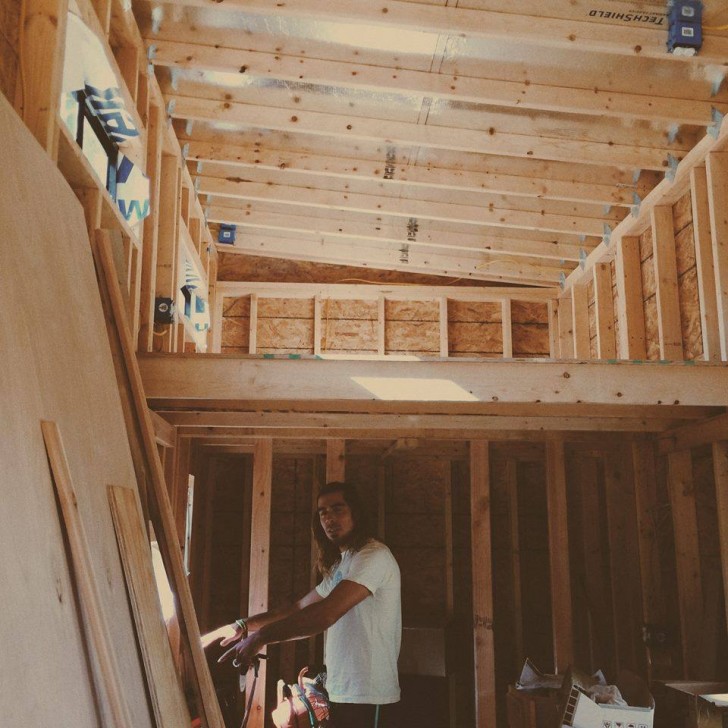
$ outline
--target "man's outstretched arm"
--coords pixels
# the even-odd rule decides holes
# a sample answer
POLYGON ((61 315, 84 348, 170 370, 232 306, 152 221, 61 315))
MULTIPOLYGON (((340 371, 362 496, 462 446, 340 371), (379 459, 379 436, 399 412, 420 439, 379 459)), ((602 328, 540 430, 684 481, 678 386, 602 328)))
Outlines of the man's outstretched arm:
POLYGON ((239 641, 218 660, 222 661, 234 656, 237 663, 241 665, 249 664, 255 654, 267 644, 299 639, 318 634, 331 626, 352 608, 372 594, 367 588, 353 581, 342 580, 327 597, 309 604, 302 609, 294 612, 282 619, 268 623, 246 638, 239 641))

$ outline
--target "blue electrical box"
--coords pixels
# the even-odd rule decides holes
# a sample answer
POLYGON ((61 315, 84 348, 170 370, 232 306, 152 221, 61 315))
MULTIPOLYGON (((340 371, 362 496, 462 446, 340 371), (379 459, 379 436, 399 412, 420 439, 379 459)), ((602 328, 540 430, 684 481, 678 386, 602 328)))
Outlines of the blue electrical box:
POLYGON ((236 237, 236 225, 224 223, 221 222, 218 235, 218 242, 224 244, 234 244, 236 237))
POLYGON ((703 6, 701 0, 670 0, 668 7, 668 35, 667 46, 668 52, 685 55, 694 55, 702 45, 702 12, 703 6))

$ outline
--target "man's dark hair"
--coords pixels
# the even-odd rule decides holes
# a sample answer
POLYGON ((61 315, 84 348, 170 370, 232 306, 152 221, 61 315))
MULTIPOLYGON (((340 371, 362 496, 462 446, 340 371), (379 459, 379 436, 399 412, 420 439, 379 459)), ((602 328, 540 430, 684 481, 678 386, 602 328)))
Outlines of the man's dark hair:
MULTIPOLYGON (((344 482, 330 482, 320 488, 316 498, 333 493, 340 492, 351 511, 354 527, 348 546, 352 551, 357 551, 373 538, 369 517, 362 501, 354 485, 344 482)), ((327 574, 340 559, 341 553, 338 546, 330 541, 326 535, 321 524, 318 510, 315 510, 312 516, 312 531, 317 547, 317 567, 322 574, 327 574)))

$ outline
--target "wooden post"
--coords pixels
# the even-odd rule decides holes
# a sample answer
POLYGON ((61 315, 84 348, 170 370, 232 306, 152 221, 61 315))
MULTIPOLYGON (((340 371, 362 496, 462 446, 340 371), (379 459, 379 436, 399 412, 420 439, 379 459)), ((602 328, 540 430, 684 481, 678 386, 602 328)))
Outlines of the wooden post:
POLYGON ((683 678, 690 680, 702 679, 701 665, 702 659, 700 652, 703 611, 703 601, 698 528, 692 469, 692 457, 689 449, 668 454, 668 483, 673 519, 676 556, 676 563, 683 661, 683 678))
MULTIPOLYGON (((445 588, 446 636, 450 631, 453 623, 455 610, 454 605, 455 596, 454 581, 453 521, 452 484, 452 462, 448 462, 448 466, 445 477, 445 484, 443 496, 445 554, 445 588)), ((448 725, 453 728, 457 725, 456 714, 457 703, 456 674, 448 671, 447 677, 448 685, 448 725)))
POLYGON ((314 297, 314 321, 313 344, 313 351, 314 355, 321 355, 322 319, 322 303, 320 294, 316 294, 314 297))
POLYGON ((21 69, 16 87, 16 108, 31 132, 54 161, 58 160, 59 130, 58 123, 65 51, 68 8, 68 0, 26 0, 24 7, 24 16, 20 19, 22 39, 21 52, 18 62, 21 69))
POLYGON ((641 674, 644 663, 640 651, 642 612, 642 603, 639 565, 633 557, 638 550, 637 519, 634 489, 628 457, 606 457, 604 464, 612 595, 613 632, 615 640, 615 648, 618 672, 625 668, 641 674))
POLYGON ((512 606, 514 625, 514 638, 513 642, 514 664, 518 665, 522 664, 525 658, 523 639, 523 621, 520 548, 519 511, 518 482, 518 461, 514 458, 509 458, 506 463, 506 485, 509 501, 510 536, 511 552, 511 567, 513 587, 513 602, 512 606))
MULTIPOLYGON (((248 613, 252 615, 267 611, 268 605, 272 485, 272 467, 273 453, 272 438, 262 438, 256 441, 254 448, 252 501, 251 508, 252 515, 250 555, 250 581, 248 605, 248 613)), ((248 725, 252 728, 262 728, 265 721, 265 704, 266 662, 261 661, 257 686, 255 692, 248 725)), ((249 695, 252 688, 252 672, 248 672, 245 694, 249 695)), ((265 647, 261 652, 266 653, 265 647)))
POLYGON ((513 356, 512 317, 512 313, 511 298, 504 298, 502 302, 502 327, 503 357, 506 358, 512 358, 513 356))
POLYGON ((716 492, 717 510, 717 515, 719 531, 722 576, 724 595, 724 606, 728 625, 728 441, 714 442, 712 446, 713 468, 716 492))
POLYGON ((546 441, 546 461, 549 546, 554 656, 554 668, 557 673, 564 671, 573 661, 572 609, 567 514, 567 501, 564 442, 560 438, 546 441))
POLYGON ((257 342, 258 320, 258 296, 255 292, 250 295, 249 324, 249 354, 257 354, 257 342))
POLYGON ((327 452, 326 457, 326 483, 345 481, 345 468, 346 464, 345 453, 346 440, 330 439, 326 441, 327 452))
POLYGON ((548 305, 549 343, 549 358, 560 358, 559 347, 558 324, 558 303, 556 299, 549 299, 548 305))
POLYGON ((721 353, 721 360, 728 360, 728 198, 728 152, 710 152, 707 158, 707 176, 714 265, 721 353))
POLYGON ((557 315, 559 330, 558 334, 560 359, 574 358, 573 310, 572 307, 571 294, 560 296, 558 303, 557 315))
POLYGON ((386 304, 385 296, 379 295, 377 302, 377 314, 378 318, 377 325, 377 351, 379 355, 384 355, 386 352, 386 324, 385 320, 386 304))
POLYGON ((683 360, 682 335, 679 302, 676 254, 673 213, 671 206, 655 206, 651 212, 653 242, 656 297, 658 318, 658 325, 661 360, 683 360))
POLYGON ((664 621, 664 613, 660 573, 660 564, 654 515, 657 504, 657 485, 655 455, 655 444, 650 441, 635 441, 632 445, 632 457, 638 525, 638 540, 642 593, 642 615, 644 624, 662 625, 664 621))
POLYGON ((589 325, 588 294, 586 284, 578 284, 573 286, 572 291, 573 339, 574 337, 574 356, 579 359, 590 359, 590 336, 589 325))
POLYGON ((159 212, 162 147, 162 126, 164 122, 161 109, 156 105, 151 105, 149 111, 147 143, 147 173, 150 179, 150 214, 144 225, 140 298, 140 315, 137 349, 144 352, 153 351, 153 332, 155 287, 160 211, 159 212))
POLYGON ((597 338, 597 359, 616 359, 616 344, 614 326, 614 305, 612 287, 611 265, 607 263, 597 263, 594 268, 595 313, 597 338))
POLYGON ((474 646, 475 688, 475 715, 477 728, 493 728, 496 724, 496 704, 493 617, 493 599, 490 484, 488 441, 470 441, 471 513, 474 646))
POLYGON ((439 328, 440 350, 440 356, 446 359, 449 355, 448 307, 448 300, 446 296, 439 299, 439 328))
POLYGON ((702 166, 691 169, 691 191, 693 222, 693 228, 698 286, 704 359, 711 361, 719 361, 721 356, 717 303, 715 270, 710 223, 710 211, 706 168, 702 166))
POLYGON ((620 354, 622 359, 644 360, 646 356, 644 310, 640 263, 639 241, 638 237, 623 237, 618 244, 616 260, 616 279, 618 295, 617 302, 617 315, 619 322, 620 354))
POLYGON ((213 627, 211 618, 213 550, 215 527, 214 511, 215 507, 216 481, 216 459, 212 457, 207 479, 204 485, 204 497, 205 501, 204 514, 204 525, 201 534, 204 543, 201 580, 201 595, 202 603, 200 621, 202 629, 206 631, 213 627))

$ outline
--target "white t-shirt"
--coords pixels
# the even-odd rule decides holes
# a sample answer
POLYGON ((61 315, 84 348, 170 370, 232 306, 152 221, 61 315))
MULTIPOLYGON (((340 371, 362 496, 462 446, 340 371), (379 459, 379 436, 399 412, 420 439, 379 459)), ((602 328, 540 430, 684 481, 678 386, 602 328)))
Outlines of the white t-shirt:
POLYGON ((373 540, 356 552, 349 550, 343 553, 341 560, 316 588, 319 595, 326 598, 340 581, 347 580, 360 584, 370 591, 371 595, 351 609, 327 630, 325 640, 325 660, 327 668, 327 691, 332 702, 347 703, 382 704, 396 703, 400 698, 397 665, 401 640, 401 595, 399 567, 389 548, 380 542, 373 540))

